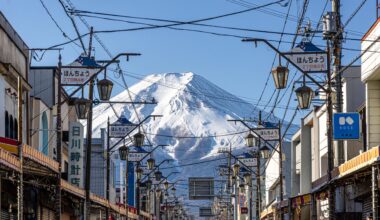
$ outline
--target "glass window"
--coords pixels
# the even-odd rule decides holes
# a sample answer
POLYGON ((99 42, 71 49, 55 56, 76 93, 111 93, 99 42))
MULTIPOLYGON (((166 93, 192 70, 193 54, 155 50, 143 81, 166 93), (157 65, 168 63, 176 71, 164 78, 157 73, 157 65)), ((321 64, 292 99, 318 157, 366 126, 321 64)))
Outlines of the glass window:
POLYGON ((5 111, 5 137, 8 138, 10 137, 9 128, 9 116, 7 111, 5 111))

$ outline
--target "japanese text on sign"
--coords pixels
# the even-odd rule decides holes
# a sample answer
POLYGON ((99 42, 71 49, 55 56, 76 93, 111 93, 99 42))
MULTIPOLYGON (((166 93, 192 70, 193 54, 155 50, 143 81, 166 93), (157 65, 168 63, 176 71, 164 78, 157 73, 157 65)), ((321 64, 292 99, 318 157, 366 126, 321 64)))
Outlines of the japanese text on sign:
POLYGON ((289 58, 292 62, 305 72, 323 72, 327 70, 327 58, 326 54, 318 53, 303 53, 305 54, 297 53, 290 53, 284 55, 289 58))
POLYGON ((265 129, 261 129, 262 128, 258 129, 254 129, 255 131, 259 136, 265 140, 278 140, 279 138, 279 131, 280 130, 271 128, 265 129))
POLYGON ((83 126, 81 123, 77 122, 70 122, 69 135, 69 164, 68 171, 69 181, 70 183, 79 187, 83 188, 83 133, 83 126))

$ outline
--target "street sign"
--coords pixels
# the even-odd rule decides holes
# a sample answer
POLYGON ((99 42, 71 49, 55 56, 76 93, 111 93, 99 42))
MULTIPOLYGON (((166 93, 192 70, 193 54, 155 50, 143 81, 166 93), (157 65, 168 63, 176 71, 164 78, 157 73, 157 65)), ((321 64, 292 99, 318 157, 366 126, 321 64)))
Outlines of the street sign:
POLYGON ((253 129, 255 133, 259 135, 262 138, 267 141, 274 140, 279 140, 279 129, 275 128, 255 128, 257 129, 253 129))
POLYGON ((257 166, 257 158, 239 158, 239 161, 245 165, 249 167, 253 167, 257 166))
POLYGON ((219 175, 222 176, 227 176, 229 173, 229 168, 227 167, 219 167, 219 175))
POLYGON ((147 155, 147 153, 143 152, 129 152, 128 155, 128 161, 132 162, 136 162, 140 161, 143 157, 147 155))
POLYGON ((110 123, 109 130, 109 136, 113 138, 123 138, 127 136, 127 134, 131 132, 131 130, 132 130, 137 127, 137 125, 132 123, 128 119, 123 116, 121 116, 118 120, 111 124, 110 123))
POLYGON ((218 148, 218 153, 225 153, 230 152, 228 147, 222 147, 218 148))
POLYGON ((360 137, 360 117, 359 113, 355 112, 351 113, 334 113, 333 118, 333 138, 336 140, 340 140, 359 139, 360 137))
POLYGON ((67 66, 63 66, 61 69, 61 81, 63 85, 82 85, 90 79, 93 75, 99 71, 101 66, 97 64, 94 58, 90 58, 86 56, 81 55, 72 63, 67 66))
POLYGON ((296 65, 305 72, 326 72, 327 70, 327 53, 316 46, 309 41, 303 41, 294 48, 289 52, 283 54, 289 59, 296 65))

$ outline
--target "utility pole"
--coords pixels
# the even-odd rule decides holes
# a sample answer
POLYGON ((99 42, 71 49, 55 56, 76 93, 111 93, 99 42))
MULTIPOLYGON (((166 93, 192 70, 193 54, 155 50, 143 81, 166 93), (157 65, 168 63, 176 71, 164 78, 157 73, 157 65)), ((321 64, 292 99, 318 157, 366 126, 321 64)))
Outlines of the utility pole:
MULTIPOLYGON (((261 140, 259 137, 258 144, 258 150, 256 154, 257 163, 256 170, 256 209, 256 219, 259 219, 260 217, 261 199, 261 189, 260 164, 260 155, 259 151, 261 144, 261 140)), ((259 115, 258 126, 260 127, 262 124, 262 113, 263 112, 259 111, 259 115)))
POLYGON ((22 124, 23 126, 22 114, 23 116, 22 110, 23 96, 22 83, 22 79, 19 75, 18 78, 18 129, 18 146, 20 165, 19 184, 17 192, 17 196, 18 214, 18 220, 23 220, 23 200, 24 202, 23 193, 23 129, 22 124))
POLYGON ((59 53, 58 63, 57 76, 58 76, 57 81, 58 94, 56 95, 58 96, 57 101, 57 106, 56 127, 56 139, 57 153, 58 171, 57 178, 56 189, 55 208, 56 206, 55 215, 55 219, 59 220, 61 217, 61 168, 62 152, 61 148, 62 142, 62 128, 61 107, 61 95, 62 97, 61 90, 61 70, 62 64, 61 59, 61 54, 59 53))
MULTIPOLYGON (((90 194, 90 187, 91 171, 91 167, 92 137, 92 124, 93 102, 93 97, 94 79, 91 79, 89 83, 89 99, 91 102, 89 109, 89 111, 87 117, 87 128, 86 149, 86 167, 85 174, 86 172, 85 179, 86 177, 85 186, 85 220, 90 220, 90 211, 91 207, 90 194)), ((93 29, 92 26, 90 32, 89 46, 88 57, 91 58, 93 29)))
MULTIPOLYGON (((343 102, 342 79, 342 73, 340 72, 341 68, 342 46, 342 38, 343 28, 341 24, 340 4, 340 0, 332 0, 332 12, 335 16, 335 20, 336 34, 332 38, 332 50, 333 64, 332 75, 335 79, 336 88, 336 103, 335 108, 338 113, 343 111, 343 102)), ((342 140, 338 140, 335 149, 336 155, 335 162, 335 166, 342 164, 345 160, 345 151, 342 140)))

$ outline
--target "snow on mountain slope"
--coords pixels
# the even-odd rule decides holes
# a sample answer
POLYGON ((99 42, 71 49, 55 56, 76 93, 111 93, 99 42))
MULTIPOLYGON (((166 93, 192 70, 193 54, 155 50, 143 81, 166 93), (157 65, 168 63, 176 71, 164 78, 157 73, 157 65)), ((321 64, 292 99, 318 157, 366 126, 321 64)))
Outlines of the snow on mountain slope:
MULTIPOLYGON (((106 127, 108 116, 111 123, 117 120, 114 110, 118 115, 123 115, 135 123, 149 115, 164 115, 156 120, 151 119, 144 124, 144 130, 153 144, 166 144, 171 145, 163 150, 158 150, 155 154, 157 162, 164 158, 171 158, 175 160, 175 165, 181 165, 200 161, 220 156, 216 151, 221 147, 228 147, 231 142, 233 148, 243 148, 244 144, 244 137, 246 133, 235 135, 224 135, 248 130, 242 126, 226 120, 247 117, 254 118, 258 116, 259 109, 239 98, 229 93, 202 77, 191 73, 167 73, 165 74, 156 74, 148 76, 138 83, 130 87, 130 93, 133 101, 149 100, 153 98, 158 101, 158 105, 136 105, 137 116, 131 104, 114 104, 112 109, 109 104, 100 104, 94 108, 93 117, 93 136, 99 136, 101 128, 106 127)), ((186 179, 190 176, 215 176, 215 168, 221 161, 216 161, 212 163, 206 163, 195 166, 186 166, 178 169, 181 173, 179 178, 186 179)), ((111 101, 131 101, 128 91, 124 91, 113 97, 111 101)), ((263 112, 263 118, 267 118, 267 113, 263 112)))

